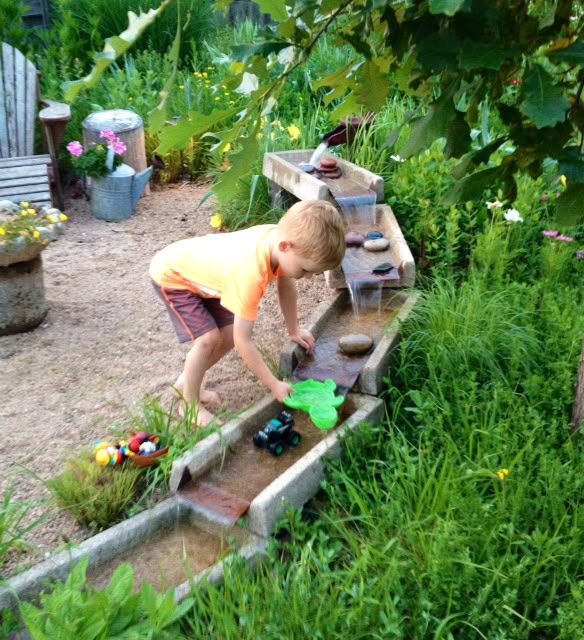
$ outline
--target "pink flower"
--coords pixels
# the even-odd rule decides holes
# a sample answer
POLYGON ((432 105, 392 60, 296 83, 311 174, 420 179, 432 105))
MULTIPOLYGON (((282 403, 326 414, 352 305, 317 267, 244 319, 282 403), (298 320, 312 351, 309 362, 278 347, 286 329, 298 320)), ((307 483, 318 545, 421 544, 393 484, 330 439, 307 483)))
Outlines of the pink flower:
POLYGON ((520 79, 514 79, 516 80, 512 80, 510 84, 511 86, 515 86, 521 84, 522 82, 522 80, 520 79))
POLYGON ((104 139, 106 139, 111 142, 115 142, 117 138, 116 134, 111 130, 105 130, 100 132, 100 137, 104 139))
POLYGON ((559 233, 558 231, 548 230, 547 231, 543 231, 543 235, 547 237, 555 237, 559 235, 559 233))
POLYGON ((123 155, 127 149, 127 145, 118 139, 117 141, 113 143, 113 148, 115 153, 119 155, 123 155))
POLYGON ((73 141, 66 146, 67 149, 73 156, 78 157, 82 155, 84 150, 83 151, 83 146, 77 141, 73 141))
POLYGON ((573 242, 574 240, 574 238, 562 235, 558 235, 560 236, 557 236, 556 240, 566 242, 573 242))

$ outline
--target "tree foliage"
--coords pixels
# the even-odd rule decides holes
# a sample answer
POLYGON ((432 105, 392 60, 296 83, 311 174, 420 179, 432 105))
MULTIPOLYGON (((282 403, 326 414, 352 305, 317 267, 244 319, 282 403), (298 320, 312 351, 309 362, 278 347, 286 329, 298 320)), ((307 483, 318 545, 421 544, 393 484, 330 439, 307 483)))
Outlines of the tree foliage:
MULTIPOLYGON (((313 85, 315 89, 326 87, 325 102, 338 120, 362 112, 379 112, 389 95, 398 91, 417 98, 420 104, 408 121, 410 136, 396 152, 405 157, 417 154, 439 138, 446 138, 445 152, 448 157, 462 158, 455 172, 459 181, 451 199, 469 199, 479 194, 486 184, 501 184, 508 199, 513 199, 517 190, 514 176, 519 172, 540 175, 545 157, 559 161, 561 172, 568 176, 568 188, 560 212, 568 221, 579 212, 576 204, 584 193, 584 160, 582 154, 584 130, 584 72, 583 11, 579 0, 259 0, 260 9, 274 19, 257 43, 233 48, 229 88, 249 96, 248 105, 233 125, 232 110, 214 114, 213 125, 225 123, 225 130, 214 134, 219 149, 245 135, 252 135, 248 125, 273 108, 290 74, 306 62, 325 33, 332 35, 340 45, 351 45, 357 57, 343 68, 332 70, 313 85), (487 108, 495 112, 501 123, 501 135, 479 147, 471 141, 471 132, 487 108), (494 167, 491 156, 504 144, 512 150, 494 167)), ((167 127, 162 134, 162 150, 182 148, 189 135, 204 131, 202 113, 190 112, 177 127, 167 127)), ((246 173, 253 162, 247 142, 230 157, 232 169, 225 173, 219 187, 220 197, 227 198, 234 192, 234 178, 246 173)), ((217 0, 218 9, 228 10, 233 0, 217 0)), ((404 139, 397 130, 389 142, 404 139)))

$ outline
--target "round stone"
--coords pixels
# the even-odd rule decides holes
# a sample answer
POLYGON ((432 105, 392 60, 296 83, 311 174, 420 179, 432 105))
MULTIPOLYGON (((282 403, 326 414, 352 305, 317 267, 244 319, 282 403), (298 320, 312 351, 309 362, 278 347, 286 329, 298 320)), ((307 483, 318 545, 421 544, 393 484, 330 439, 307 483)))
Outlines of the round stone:
POLYGON ((335 159, 331 158, 323 158, 320 163, 321 170, 322 169, 333 169, 337 167, 337 162, 335 159))
POLYGON ((365 334, 351 334, 340 337, 338 344, 342 352, 348 355, 358 355, 366 352, 373 346, 373 339, 369 336, 365 334))
POLYGON ((364 235, 354 231, 350 231, 345 235, 346 241, 346 246, 353 246, 357 247, 362 245, 365 241, 365 237, 364 235))
POLYGON ((371 240, 380 239, 384 237, 383 233, 379 231, 372 231, 367 233, 367 239, 371 240))
POLYGON ((377 252, 386 250, 389 246, 389 240, 386 238, 378 238, 380 239, 366 240, 362 246, 367 250, 373 252, 377 252))

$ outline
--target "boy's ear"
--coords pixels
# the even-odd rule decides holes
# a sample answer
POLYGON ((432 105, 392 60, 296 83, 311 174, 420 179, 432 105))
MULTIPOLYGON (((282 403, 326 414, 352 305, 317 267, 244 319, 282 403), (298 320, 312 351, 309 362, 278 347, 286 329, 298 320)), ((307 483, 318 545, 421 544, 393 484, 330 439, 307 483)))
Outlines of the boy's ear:
POLYGON ((290 241, 285 240, 281 240, 278 245, 278 248, 280 252, 286 252, 291 249, 293 245, 290 241))

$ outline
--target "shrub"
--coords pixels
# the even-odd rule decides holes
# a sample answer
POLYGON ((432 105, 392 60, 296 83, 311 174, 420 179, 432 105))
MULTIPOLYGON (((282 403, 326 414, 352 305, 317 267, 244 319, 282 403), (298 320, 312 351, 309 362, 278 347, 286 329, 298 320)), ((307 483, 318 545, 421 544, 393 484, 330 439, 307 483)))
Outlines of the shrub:
POLYGON ((125 464, 120 467, 99 467, 88 452, 66 461, 66 469, 64 473, 47 482, 48 487, 55 497, 58 505, 70 511, 76 520, 92 530, 99 531, 109 527, 126 517, 128 510, 135 500, 142 486, 141 479, 142 474, 140 469, 130 464, 125 464))

